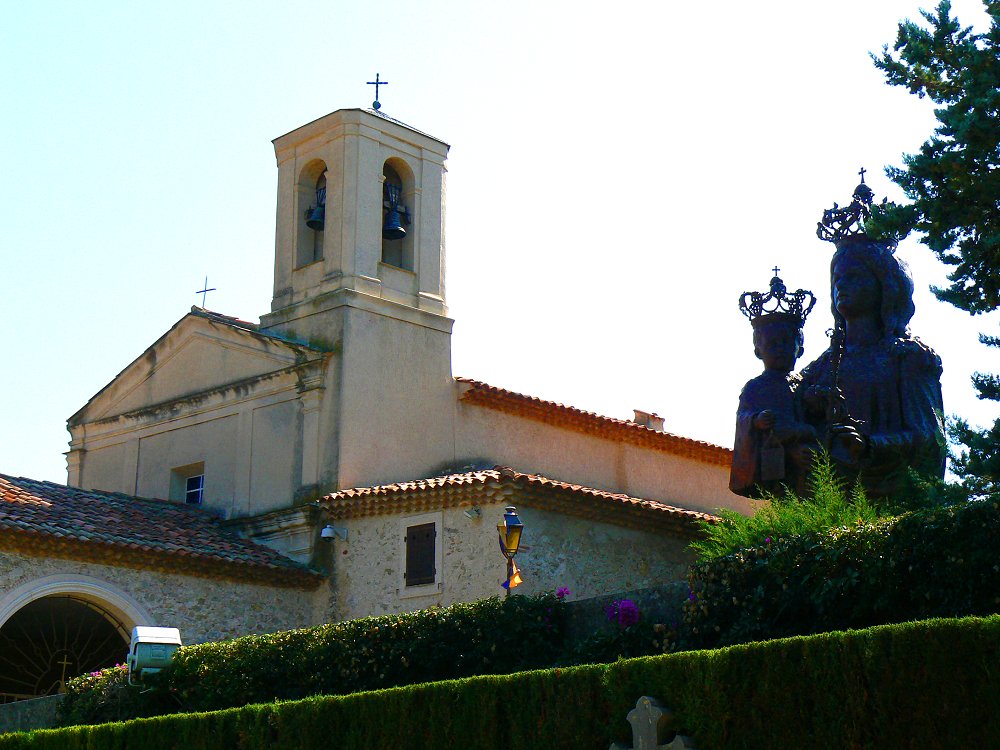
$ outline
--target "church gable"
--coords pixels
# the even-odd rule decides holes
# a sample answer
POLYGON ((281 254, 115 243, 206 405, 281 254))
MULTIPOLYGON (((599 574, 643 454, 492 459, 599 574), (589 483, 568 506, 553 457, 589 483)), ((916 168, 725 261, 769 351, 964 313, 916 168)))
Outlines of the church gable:
POLYGON ((288 378, 296 378, 305 365, 322 362, 325 354, 317 349, 258 332, 253 324, 195 308, 116 377, 68 421, 71 426, 103 420, 184 400, 202 400, 207 394, 226 388, 240 390, 253 389, 258 382, 277 380, 286 388, 288 378))

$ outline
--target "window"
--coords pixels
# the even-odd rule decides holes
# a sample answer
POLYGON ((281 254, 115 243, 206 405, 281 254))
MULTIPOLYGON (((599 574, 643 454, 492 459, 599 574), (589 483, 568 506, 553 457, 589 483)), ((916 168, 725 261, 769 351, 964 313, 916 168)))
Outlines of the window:
POLYGON ((185 502, 188 504, 201 504, 203 499, 204 479, 204 474, 186 477, 185 502))
POLYGON ((443 590, 442 561, 442 512, 436 512, 400 519, 400 580, 399 595, 404 598, 437 594, 443 590))
POLYGON ((407 586, 430 584, 434 582, 436 574, 435 553, 436 524, 432 522, 406 528, 406 552, 404 578, 407 586))
POLYGON ((170 475, 169 499, 178 502, 196 505, 200 505, 204 502, 205 476, 205 462, 197 462, 172 469, 170 475))

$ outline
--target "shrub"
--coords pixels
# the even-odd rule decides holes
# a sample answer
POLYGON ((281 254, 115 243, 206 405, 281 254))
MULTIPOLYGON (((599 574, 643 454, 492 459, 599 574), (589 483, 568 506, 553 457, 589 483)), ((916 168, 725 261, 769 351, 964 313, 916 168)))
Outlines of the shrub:
POLYGON ((701 561, 715 559, 729 555, 743 548, 751 548, 770 543, 774 540, 842 526, 874 522, 879 518, 879 511, 870 503, 859 485, 848 490, 837 474, 828 455, 818 454, 808 479, 808 496, 799 499, 790 489, 781 496, 770 495, 757 502, 755 513, 748 517, 732 510, 721 509, 719 522, 698 522, 704 535, 689 545, 701 561))
POLYGON ((558 663, 564 666, 572 666, 613 662, 622 659, 665 654, 674 650, 676 643, 676 631, 663 623, 653 623, 640 621, 626 627, 608 631, 598 631, 576 642, 567 644, 567 650, 558 663))
POLYGON ((995 500, 941 507, 874 522, 863 523, 792 537, 777 537, 768 542, 693 566, 689 572, 690 596, 685 608, 680 638, 684 647, 707 647, 940 616, 984 615, 1000 611, 1000 569, 995 554, 1000 545, 1000 506, 995 500))
POLYGON ((564 649, 565 604, 555 595, 496 598, 396 615, 373 617, 308 628, 183 647, 177 651, 170 668, 159 675, 155 690, 143 693, 126 685, 124 667, 71 681, 60 719, 63 725, 99 722, 176 711, 206 711, 267 701, 295 699, 313 695, 335 695, 480 674, 499 674, 554 665, 564 649))
POLYGON ((363 618, 301 630, 243 637, 220 643, 206 643, 178 651, 167 679, 186 710, 207 710, 275 699, 294 699, 316 694, 334 695, 479 674, 499 674, 551 665, 562 644, 564 610, 554 595, 535 597, 516 596, 505 599, 495 598, 398 615, 363 618))

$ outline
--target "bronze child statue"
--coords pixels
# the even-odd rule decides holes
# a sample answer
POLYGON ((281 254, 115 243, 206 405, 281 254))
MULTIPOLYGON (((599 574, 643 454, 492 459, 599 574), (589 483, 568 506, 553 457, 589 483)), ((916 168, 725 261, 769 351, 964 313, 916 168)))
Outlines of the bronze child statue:
POLYGON ((800 290, 788 296, 784 283, 776 274, 770 282, 770 293, 747 292, 740 298, 740 309, 749 319, 753 328, 754 352, 764 363, 764 372, 746 383, 740 395, 730 487, 734 493, 752 497, 778 492, 785 486, 802 493, 808 466, 809 449, 817 446, 816 430, 801 419, 796 406, 795 393, 799 380, 791 371, 803 351, 803 324, 816 301, 810 291, 800 290))

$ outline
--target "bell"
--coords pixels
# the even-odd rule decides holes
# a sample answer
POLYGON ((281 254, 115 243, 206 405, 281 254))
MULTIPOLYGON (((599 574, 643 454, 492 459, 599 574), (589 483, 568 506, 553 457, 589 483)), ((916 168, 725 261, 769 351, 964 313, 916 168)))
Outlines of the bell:
POLYGON ((387 212, 385 218, 382 231, 382 237, 387 240, 399 240, 405 237, 406 231, 402 224, 399 211, 395 208, 390 208, 387 212))
POLYGON ((321 231, 324 229, 325 215, 325 206, 320 205, 318 206, 309 208, 306 212, 306 226, 315 231, 321 231))

